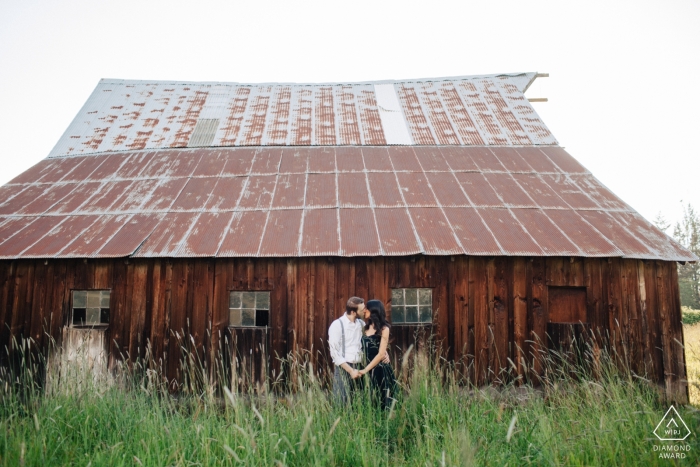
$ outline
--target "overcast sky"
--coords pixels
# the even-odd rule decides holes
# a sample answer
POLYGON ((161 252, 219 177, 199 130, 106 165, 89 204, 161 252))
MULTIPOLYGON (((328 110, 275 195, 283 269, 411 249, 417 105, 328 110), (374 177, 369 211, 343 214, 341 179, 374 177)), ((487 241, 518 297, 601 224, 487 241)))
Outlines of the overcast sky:
POLYGON ((696 140, 700 133, 700 1, 591 1, 578 3, 557 1, 329 1, 127 1, 0 1, 0 185, 46 157, 101 78, 258 82, 308 82, 357 81, 534 71, 550 73, 550 78, 537 79, 527 97, 548 97, 550 102, 532 104, 562 145, 619 196, 651 221, 661 211, 670 222, 681 218, 681 199, 700 209, 700 150, 696 140))

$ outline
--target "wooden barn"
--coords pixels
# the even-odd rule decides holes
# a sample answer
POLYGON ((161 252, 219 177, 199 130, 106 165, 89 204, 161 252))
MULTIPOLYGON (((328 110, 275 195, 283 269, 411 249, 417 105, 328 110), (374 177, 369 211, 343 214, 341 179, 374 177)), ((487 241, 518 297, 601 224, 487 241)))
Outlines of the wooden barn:
POLYGON ((11 361, 10 341, 24 336, 45 347, 50 337, 65 347, 85 336, 107 358, 94 360, 106 370, 122 359, 144 357, 147 348, 174 382, 180 378, 180 339, 185 334, 193 349, 209 363, 225 352, 246 359, 252 373, 279 374, 279 359, 292 351, 309 350, 314 359, 326 355, 327 328, 353 294, 386 302, 392 324, 392 349, 396 355, 411 344, 419 329, 432 333, 451 359, 466 359, 478 385, 496 379, 505 367, 519 373, 540 370, 532 357, 538 346, 561 346, 576 328, 608 335, 637 371, 663 386, 676 401, 688 399, 676 263, 698 260, 618 198, 561 147, 524 96, 536 73, 354 83, 302 84, 256 84, 102 80, 47 158, 0 188, 0 343, 3 365, 11 361))

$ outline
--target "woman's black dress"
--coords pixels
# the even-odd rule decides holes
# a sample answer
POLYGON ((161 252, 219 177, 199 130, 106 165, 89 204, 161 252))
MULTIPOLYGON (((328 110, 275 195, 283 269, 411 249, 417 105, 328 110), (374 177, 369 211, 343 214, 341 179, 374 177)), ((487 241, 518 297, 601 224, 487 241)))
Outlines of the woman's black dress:
MULTIPOLYGON (((384 363, 380 363, 369 371, 371 386, 381 404, 383 409, 387 409, 391 408, 393 400, 396 398, 398 389, 392 365, 384 363)), ((381 341, 381 335, 377 333, 371 336, 362 336, 362 345, 367 365, 378 355, 381 341)))

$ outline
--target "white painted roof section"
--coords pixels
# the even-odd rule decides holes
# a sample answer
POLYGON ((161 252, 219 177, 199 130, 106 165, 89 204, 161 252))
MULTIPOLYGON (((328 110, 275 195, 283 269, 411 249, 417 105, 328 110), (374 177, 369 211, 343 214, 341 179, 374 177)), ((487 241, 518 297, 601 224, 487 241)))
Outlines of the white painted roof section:
POLYGON ((387 144, 392 145, 411 145, 413 142, 406 124, 398 97, 393 84, 375 84, 374 88, 383 130, 387 144))
POLYGON ((461 146, 481 145, 518 146, 556 145, 557 141, 522 93, 536 77, 536 73, 509 74, 352 83, 320 83, 316 84, 270 83, 258 84, 156 81, 102 80, 50 154, 49 158, 111 152, 188 147, 200 119, 219 119, 219 124, 209 147, 268 146, 454 145, 461 146))

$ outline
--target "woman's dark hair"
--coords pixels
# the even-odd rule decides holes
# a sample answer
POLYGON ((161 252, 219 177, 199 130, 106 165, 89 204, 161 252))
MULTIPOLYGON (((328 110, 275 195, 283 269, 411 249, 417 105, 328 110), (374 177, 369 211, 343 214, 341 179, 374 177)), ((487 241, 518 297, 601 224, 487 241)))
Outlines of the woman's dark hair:
POLYGON ((379 300, 370 300, 365 305, 366 309, 370 312, 370 315, 366 322, 365 330, 369 330, 371 324, 377 333, 379 333, 386 327, 391 327, 386 318, 386 312, 383 303, 379 300))

